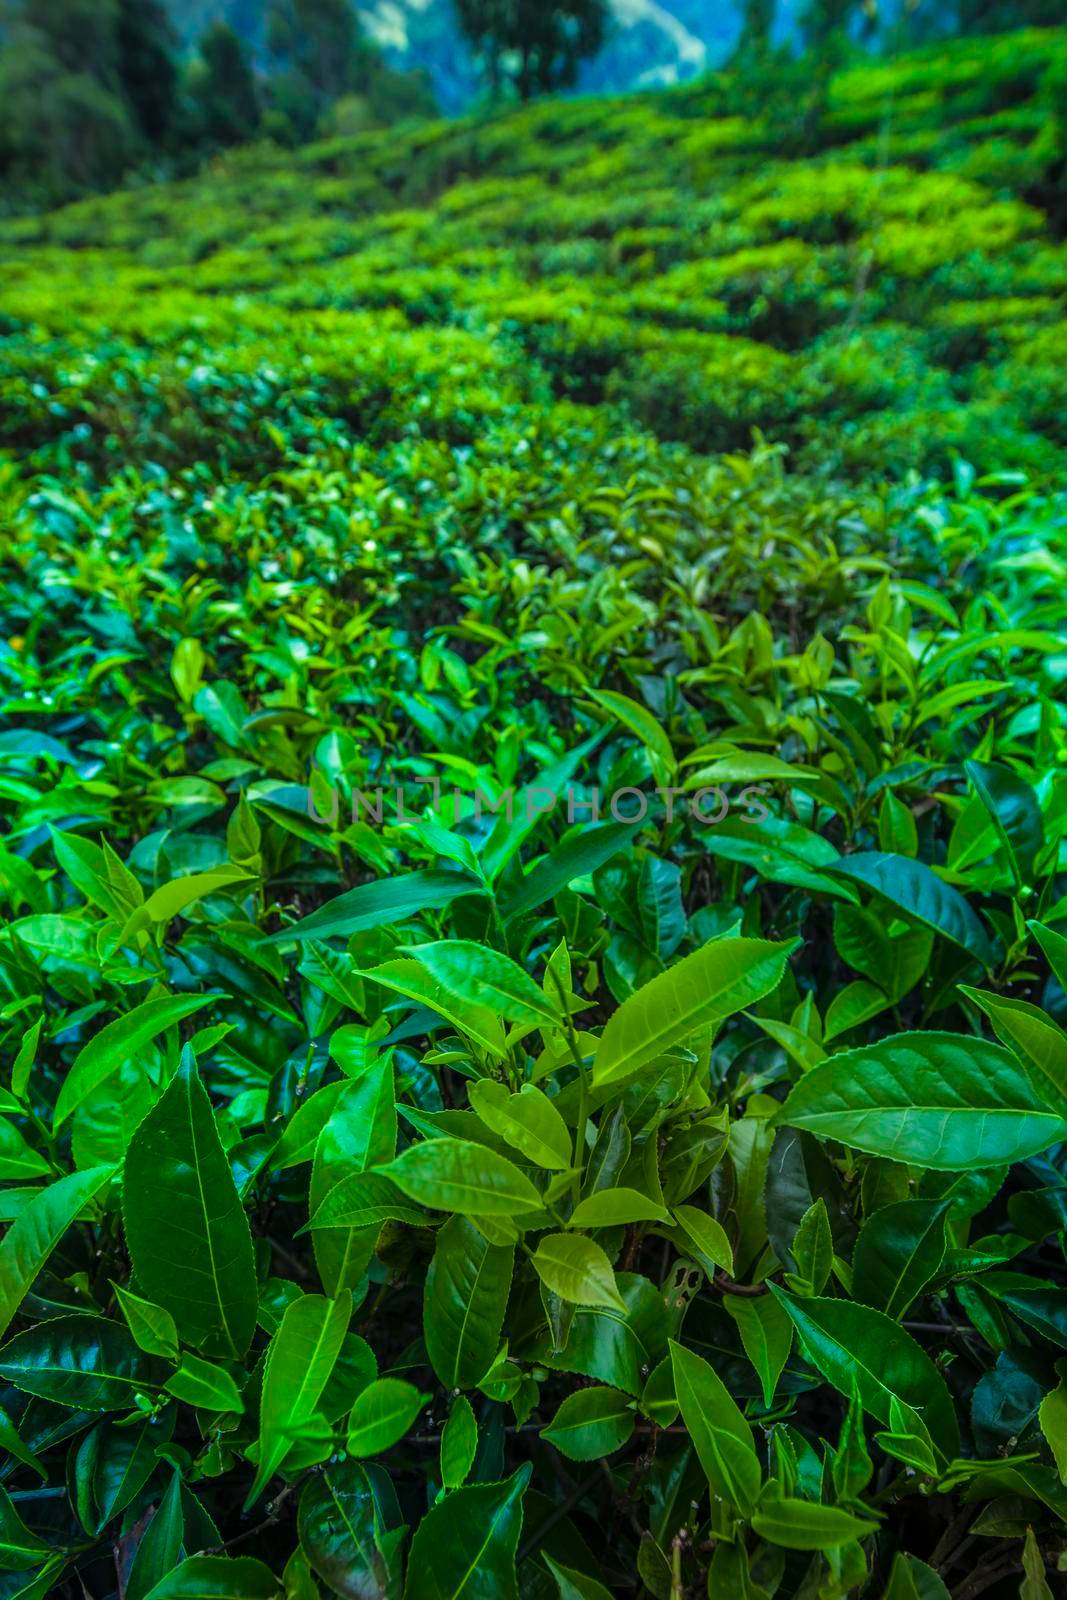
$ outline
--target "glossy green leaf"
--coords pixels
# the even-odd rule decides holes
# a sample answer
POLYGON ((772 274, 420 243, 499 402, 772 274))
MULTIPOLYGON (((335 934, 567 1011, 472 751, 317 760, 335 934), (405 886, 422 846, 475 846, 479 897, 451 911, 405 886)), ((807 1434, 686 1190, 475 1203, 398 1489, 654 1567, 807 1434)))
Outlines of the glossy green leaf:
POLYGON ((545 1564, 556 1581, 558 1592, 558 1600, 612 1600, 609 1591, 595 1579, 573 1568, 565 1566, 554 1560, 548 1552, 544 1552, 545 1564))
POLYGON ((466 1140, 445 1137, 417 1143, 380 1171, 406 1195, 421 1205, 476 1216, 512 1216, 539 1210, 541 1202, 539 1193, 513 1162, 491 1150, 466 1140))
POLYGON ((670 1218, 666 1208, 635 1189, 624 1187, 612 1187, 599 1189, 583 1198, 575 1208, 569 1219, 570 1227, 592 1229, 644 1222, 669 1222, 670 1218))
POLYGON ((1057 1386, 1046 1393, 1039 1405, 1039 1419, 1041 1431, 1053 1455, 1061 1483, 1067 1485, 1067 1383, 1062 1376, 1057 1386))
POLYGON ((115 1283, 114 1288, 116 1300, 137 1345, 148 1354, 178 1360, 178 1334, 174 1320, 169 1311, 115 1283))
POLYGON ((549 1001, 542 990, 518 964, 500 953, 469 940, 439 940, 434 943, 401 947, 403 952, 424 966, 441 990, 454 997, 460 1005, 471 1004, 515 1023, 533 1026, 556 1025, 559 1021, 559 1009, 549 1001))
POLYGON ((245 1511, 254 1504, 286 1456, 298 1432, 312 1418, 337 1361, 351 1317, 351 1293, 346 1289, 333 1300, 307 1293, 289 1304, 268 1350, 262 1384, 259 1449, 255 1478, 245 1500, 245 1511))
POLYGON ((506 1054, 504 1029, 496 1011, 463 999, 441 984, 423 963, 410 956, 386 961, 372 968, 360 969, 361 976, 436 1012, 472 1040, 494 1059, 503 1060, 506 1054))
POLYGON ((451 1218, 438 1232, 433 1258, 427 1274, 424 1299, 423 1328, 427 1352, 436 1376, 446 1388, 470 1389, 482 1380, 496 1355, 510 1290, 515 1252, 511 1245, 492 1245, 468 1219, 458 1216, 451 1218))
POLYGON ((869 1153, 940 1170, 962 1171, 1008 1164, 1038 1154, 1067 1136, 1067 1124, 1038 1099, 1016 1058, 1001 1047, 963 1035, 931 1032, 894 1035, 872 1046, 835 1055, 803 1077, 793 1089, 779 1120, 869 1153))
POLYGON ((562 1116, 550 1099, 535 1085, 525 1084, 518 1093, 512 1093, 502 1084, 486 1078, 471 1084, 469 1095, 471 1105, 485 1124, 533 1164, 548 1170, 565 1170, 571 1165, 572 1139, 562 1116))
MULTIPOLYGON (((326 1206, 340 1183, 390 1161, 396 1154, 397 1134, 394 1073, 390 1056, 383 1056, 372 1062, 357 1080, 345 1084, 316 1142, 308 1199, 309 1209, 314 1216, 326 1206)), ((358 1285, 371 1260, 378 1230, 373 1224, 360 1229, 350 1228, 343 1232, 316 1233, 313 1246, 320 1278, 327 1293, 336 1296, 358 1285)))
POLYGON ((639 989, 614 1012, 602 1036, 594 1059, 593 1082, 599 1086, 627 1077, 674 1046, 684 1044, 693 1034, 752 1004, 773 990, 781 980, 791 946, 746 939, 725 939, 707 944, 639 989))
POLYGON ((412 1542, 403 1600, 479 1600, 492 1594, 495 1600, 518 1600, 515 1560, 522 1527, 522 1498, 532 1470, 527 1462, 506 1482, 464 1486, 430 1510, 419 1524, 412 1542))
POLYGON ((104 1026, 80 1051, 64 1081, 55 1107, 54 1124, 58 1129, 88 1096, 159 1035, 220 997, 177 995, 150 999, 104 1026))
POLYGON ((407 1433, 428 1398, 404 1380, 387 1377, 372 1382, 357 1397, 350 1416, 346 1444, 349 1454, 358 1457, 371 1456, 389 1449, 407 1433))
POLYGON ((126 1236, 138 1282, 148 1297, 171 1312, 181 1336, 205 1354, 240 1358, 249 1346, 256 1321, 257 1293, 249 1227, 220 1140, 210 1102, 200 1080, 192 1053, 186 1049, 174 1079, 132 1139, 125 1158, 123 1210, 126 1236))
POLYGON ((588 1461, 609 1455, 626 1443, 633 1431, 635 1420, 631 1400, 624 1394, 608 1387, 596 1386, 577 1391, 564 1399, 552 1420, 541 1432, 541 1437, 553 1444, 563 1455, 573 1460, 588 1461))
POLYGON ((334 898, 296 924, 273 936, 273 942, 282 944, 297 940, 346 937, 391 923, 404 923, 424 911, 448 906, 459 896, 484 893, 484 887, 476 880, 463 873, 422 869, 362 885, 334 898))
POLYGON ((778 1382, 791 1350, 793 1335, 792 1323, 784 1308, 769 1293, 758 1297, 731 1295, 724 1296, 724 1307, 737 1325, 743 1348, 760 1378, 765 1406, 771 1407, 778 1382))
POLYGON ((991 1295, 1025 1325, 1061 1348, 1067 1348, 1067 1291, 1038 1277, 1010 1271, 991 1271, 983 1274, 979 1280, 984 1293, 991 1295))
POLYGON ((889 1424, 894 1397, 919 1414, 938 1448, 948 1460, 957 1454, 959 1439, 957 1418, 944 1379, 916 1340, 882 1311, 843 1300, 793 1297, 772 1286, 772 1291, 786 1309, 797 1330, 805 1355, 823 1376, 843 1394, 858 1393, 863 1407, 884 1424, 889 1424))
POLYGON ((478 1428, 473 1409, 464 1395, 457 1395, 453 1401, 449 1414, 441 1433, 440 1450, 440 1466, 442 1486, 447 1490, 458 1488, 464 1483, 469 1474, 475 1458, 478 1442, 478 1428))
POLYGON ((750 1516, 759 1496, 762 1475, 750 1427, 714 1369, 697 1354, 672 1340, 670 1346, 675 1392, 682 1416, 712 1492, 736 1507, 743 1516, 750 1516))
POLYGON ((8 1229, 0 1246, 0 1338, 6 1331, 37 1276, 69 1227, 105 1188, 114 1175, 114 1168, 102 1166, 64 1176, 33 1195, 8 1229))
POLYGON ((392 1600, 402 1589, 401 1545, 407 1529, 386 1524, 386 1508, 380 1480, 358 1462, 347 1461, 329 1466, 324 1472, 312 1475, 301 1493, 298 1522, 301 1547, 315 1573, 337 1594, 348 1600, 392 1600))
POLYGON ((675 765, 675 756, 669 739, 661 724, 649 712, 645 707, 631 697, 610 691, 589 689, 586 694, 596 704, 607 711, 640 740, 660 761, 667 772, 672 771, 675 765))
POLYGON ((0 1569, 10 1573, 27 1571, 40 1565, 52 1554, 51 1547, 26 1527, 7 1491, 0 1485, 0 1569))
POLYGON ((877 1531, 879 1525, 876 1521, 859 1517, 844 1509, 793 1498, 768 1498, 762 1500, 752 1516, 753 1531, 772 1543, 792 1550, 809 1551, 832 1549, 853 1540, 862 1539, 877 1531))
POLYGON ((380 1172, 354 1173, 329 1189, 309 1224, 310 1229, 376 1229, 389 1220, 396 1220, 411 1226, 424 1226, 434 1220, 429 1213, 413 1205, 393 1182, 380 1172))
POLYGON ((1037 1008, 1021 1000, 1003 998, 962 984, 960 990, 976 1003, 990 1020, 998 1037, 1020 1060, 1039 1099, 1059 1116, 1067 1119, 1067 1033, 1037 1008))
POLYGON ((0 1180, 28 1181, 50 1173, 49 1162, 34 1150, 12 1121, 0 1115, 0 1180))
POLYGON ((159 1368, 137 1348, 126 1326, 100 1317, 83 1315, 68 1315, 40 1322, 9 1340, 0 1350, 0 1378, 22 1391, 84 1412, 107 1412, 133 1408, 137 1393, 150 1391, 159 1380, 159 1368))
POLYGON ((719 1269, 732 1276, 734 1269, 734 1258, 728 1235, 720 1223, 706 1212, 692 1205, 675 1206, 673 1215, 680 1227, 688 1248, 692 1248, 698 1258, 709 1272, 719 1269))
POLYGON ((260 1561, 249 1556, 229 1557, 218 1555, 200 1554, 189 1557, 166 1576, 148 1593, 145 1600, 279 1600, 280 1587, 268 1568, 260 1561))
POLYGON ((167 1380, 165 1387, 168 1392, 189 1404, 202 1409, 230 1413, 243 1413, 244 1404, 232 1375, 223 1367, 203 1360, 190 1352, 184 1352, 177 1372, 167 1380))
POLYGON ((1067 936, 1036 921, 1029 921, 1026 926, 1036 940, 1055 975, 1060 987, 1067 991, 1067 936))
POLYGON ((127 1600, 141 1600, 178 1565, 185 1532, 185 1522, 182 1503, 182 1482, 180 1473, 175 1471, 166 1490, 138 1544, 127 1582, 126 1591, 127 1600))
POLYGON ((630 846, 638 829, 632 822, 597 822, 572 834, 542 858, 505 902, 503 913, 508 922, 535 910, 568 886, 572 881, 592 872, 630 846))
POLYGON ((835 874, 864 887, 897 910, 958 946, 990 970, 997 964, 997 950, 981 921, 967 900, 923 863, 900 855, 869 852, 854 854, 842 859, 834 869, 835 874))
POLYGON ((542 1236, 531 1263, 549 1291, 562 1299, 575 1304, 625 1309, 609 1259, 600 1246, 581 1235, 555 1233, 542 1236))
POLYGON ((42 1482, 47 1482, 48 1471, 36 1455, 25 1446, 11 1418, 4 1409, 0 1406, 0 1449, 38 1475, 42 1482))
POLYGON ((972 760, 964 763, 964 769, 991 818, 998 837, 1007 855, 1017 885, 1024 886, 1031 882, 1035 859, 1044 843, 1044 827, 1038 798, 1031 786, 1008 766, 972 760))
POLYGON ((899 1321, 937 1275, 945 1258, 948 1209, 946 1202, 915 1199, 897 1202, 881 1208, 866 1222, 859 1235, 853 1257, 852 1288, 856 1298, 899 1321))

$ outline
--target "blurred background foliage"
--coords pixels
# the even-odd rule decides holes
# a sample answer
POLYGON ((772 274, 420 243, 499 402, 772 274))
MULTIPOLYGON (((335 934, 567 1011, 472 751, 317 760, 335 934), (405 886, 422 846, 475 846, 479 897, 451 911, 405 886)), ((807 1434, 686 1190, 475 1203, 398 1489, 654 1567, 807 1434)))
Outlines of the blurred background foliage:
MULTIPOLYGON (((515 81, 462 116, 365 127, 348 88, 361 71, 377 84, 374 120, 399 113, 397 71, 362 41, 355 13, 319 0, 269 7, 275 76, 266 78, 225 22, 210 22, 197 53, 179 60, 161 7, 110 0, 71 20, 82 0, 38 0, 10 30, 0 71, 19 78, 49 132, 35 155, 8 156, 30 192, 106 179, 106 163, 196 124, 195 150, 283 124, 296 147, 262 136, 216 151, 201 172, 169 186, 142 181, 45 212, 24 210, 0 224, 3 294, 0 447, 27 457, 30 469, 96 474, 114 452, 173 471, 217 458, 228 470, 264 469, 324 440, 356 440, 372 457, 417 439, 496 455, 495 429, 528 442, 549 430, 573 460, 587 454, 583 439, 630 427, 700 453, 747 449, 754 431, 790 450, 794 467, 853 482, 945 474, 961 456, 987 471, 1023 472, 1047 488, 1062 471, 1067 425, 1063 302, 1067 288, 1066 33, 1061 29, 1021 29, 899 46, 922 12, 883 22, 865 45, 862 8, 814 0, 797 17, 797 43, 775 43, 776 7, 749 3, 731 66, 661 91, 516 99, 515 81), (29 82, 34 71, 58 73, 62 105, 94 107, 53 147, 48 95, 29 82), (298 22, 301 8, 344 33, 345 52, 298 22)), ((505 50, 497 76, 524 70, 505 50)))
POLYGON ((831 75, 861 50, 886 58, 925 42, 1061 23, 1059 0, 619 0, 360 0, 172 0, 0 0, 0 167, 4 207, 20 211, 122 183, 187 174, 220 148, 264 139, 286 146, 537 96, 575 89, 610 93, 700 81, 729 65, 739 110, 786 112, 802 99, 800 126, 811 141, 831 75))

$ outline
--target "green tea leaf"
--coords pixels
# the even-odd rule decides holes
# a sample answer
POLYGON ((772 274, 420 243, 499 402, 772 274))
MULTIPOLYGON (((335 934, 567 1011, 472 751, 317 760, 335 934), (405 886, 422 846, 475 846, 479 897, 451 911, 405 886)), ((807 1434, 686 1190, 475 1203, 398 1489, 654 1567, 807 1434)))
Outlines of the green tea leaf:
POLYGON ((946 1033, 897 1034, 869 1047, 837 1054, 805 1075, 792 1091, 778 1120, 872 1154, 939 1170, 960 1171, 1005 1165, 1036 1155, 1067 1136, 1067 1124, 1038 1099, 1020 1065, 1008 1051, 979 1039, 946 1033))
POLYGON ((532 1259, 533 1266, 548 1289, 562 1299, 576 1304, 609 1307, 625 1310, 625 1304, 618 1290, 610 1261, 599 1245, 581 1235, 556 1233, 543 1236, 532 1259))
POLYGON ((798 1499, 769 1497, 762 1500, 752 1516, 752 1528, 759 1536, 788 1549, 806 1551, 831 1549, 877 1532, 879 1525, 876 1521, 861 1518, 843 1509, 798 1499))
POLYGON ((146 1600, 279 1600, 280 1587, 267 1567, 257 1559, 245 1556, 231 1558, 218 1555, 196 1555, 188 1558, 162 1579, 146 1596, 146 1600))
POLYGON ((26 1527, 6 1490, 0 1486, 0 1569, 10 1573, 27 1571, 42 1564, 52 1553, 51 1547, 26 1527))
POLYGON ((543 1554, 546 1565, 556 1581, 558 1590, 558 1600, 611 1600, 611 1594, 597 1580, 575 1569, 567 1567, 555 1561, 546 1550, 543 1554))
POLYGON ((387 1451, 406 1434, 429 1397, 421 1393, 412 1385, 402 1380, 386 1377, 372 1382, 357 1397, 350 1416, 346 1445, 348 1452, 355 1457, 365 1457, 387 1451))
POLYGON ((534 1026, 558 1025, 560 1013, 529 975, 510 958, 469 940, 440 940, 431 944, 402 946, 402 950, 425 967, 436 984, 461 1005, 469 1004, 519 1024, 534 1026))
POLYGON ((734 1269, 733 1253, 726 1231, 714 1217, 694 1206, 682 1205, 674 1208, 674 1216, 689 1244, 710 1274, 717 1268, 732 1276, 734 1269))
POLYGON ((385 1221, 396 1220, 411 1226, 426 1226, 433 1220, 430 1215, 411 1204, 393 1182, 380 1172, 354 1173, 331 1187, 307 1226, 311 1229, 350 1229, 354 1231, 379 1228, 385 1221))
POLYGON ((404 923, 424 911, 446 906, 462 895, 485 894, 484 885, 462 872, 420 870, 362 885, 334 898, 299 922, 272 936, 272 943, 283 944, 298 940, 347 937, 388 924, 404 923))
POLYGON ((501 1061, 506 1055, 504 1029, 495 1011, 462 999, 441 984, 423 963, 411 957, 389 960, 371 968, 359 969, 361 976, 403 995, 438 1013, 479 1045, 490 1056, 501 1061))
POLYGON ((835 875, 861 885, 897 910, 958 946, 991 970, 997 963, 997 950, 977 915, 959 892, 943 881, 924 863, 900 855, 867 852, 854 854, 842 859, 833 869, 835 875))
POLYGON ((1010 1048, 1023 1065, 1038 1098, 1059 1116, 1067 1118, 1067 1034, 1050 1018, 1026 1002, 997 996, 961 984, 961 991, 976 1003, 989 1018, 999 1039, 1010 1048))
POLYGON ((379 1171, 409 1197, 422 1205, 472 1216, 511 1216, 540 1210, 541 1196, 516 1165, 494 1151, 466 1140, 443 1137, 417 1143, 379 1171))
POLYGON ((854 1250, 852 1284, 855 1298, 879 1309, 898 1321, 938 1274, 946 1254, 946 1225, 950 1206, 945 1202, 914 1199, 894 1203, 878 1209, 863 1226, 854 1250))
POLYGON ((113 1288, 120 1308, 137 1345, 148 1354, 178 1360, 178 1336, 176 1324, 170 1312, 114 1283, 113 1288))
POLYGON ((582 1199, 572 1213, 568 1223, 575 1228, 591 1229, 624 1225, 648 1221, 669 1222, 670 1218, 666 1208, 634 1189, 623 1187, 602 1188, 582 1199))
POLYGON ((515 1251, 513 1245, 491 1245, 477 1227, 463 1216, 455 1216, 440 1229, 425 1284, 423 1326, 426 1349, 435 1374, 446 1388, 469 1389, 478 1384, 492 1365, 498 1346, 511 1285, 515 1251))
POLYGON ((407 1529, 385 1524, 386 1503, 379 1479, 372 1475, 375 1470, 347 1460, 311 1477, 301 1493, 298 1522, 301 1547, 311 1566, 333 1592, 350 1600, 392 1600, 401 1590, 400 1544, 407 1529))
POLYGON ((572 1155, 572 1139, 561 1114, 548 1097, 534 1085, 526 1083, 518 1093, 511 1093, 504 1085, 489 1079, 481 1079, 471 1085, 469 1093, 471 1106, 486 1125, 534 1164, 548 1170, 562 1171, 570 1167, 572 1155))
POLYGON ((6 1331, 37 1276, 66 1231, 112 1179, 115 1168, 100 1166, 60 1178, 46 1188, 36 1192, 9 1228, 0 1246, 0 1338, 6 1331))
POLYGON ((456 1395, 441 1434, 440 1449, 440 1465, 442 1486, 447 1490, 458 1488, 464 1483, 474 1462, 478 1443, 478 1428, 472 1407, 464 1395, 456 1395))
POLYGON ((59 1128, 87 1097, 162 1032, 221 997, 210 996, 162 996, 146 1001, 132 1011, 108 1023, 80 1051, 63 1082, 54 1112, 54 1127, 59 1128))
POLYGON ((198 1075, 192 1051, 186 1050, 171 1084, 133 1136, 125 1157, 123 1208, 126 1236, 137 1277, 148 1297, 171 1312, 182 1338, 207 1354, 239 1359, 247 1350, 254 1331, 258 1299, 249 1228, 222 1146, 209 1100, 198 1075))
POLYGON ((127 1600, 141 1600, 178 1565, 185 1531, 185 1524, 182 1502, 182 1481, 180 1473, 175 1471, 164 1494, 139 1542, 127 1582, 126 1591, 127 1600))
POLYGON ((282 1464, 298 1432, 312 1418, 339 1356, 351 1316, 351 1293, 346 1289, 333 1300, 307 1293, 288 1305, 268 1350, 262 1384, 259 1449, 256 1473, 244 1505, 247 1512, 282 1464))
POLYGON ((580 1390, 566 1397, 559 1407, 551 1423, 541 1430, 541 1435, 571 1460, 588 1461, 609 1455, 626 1443, 633 1431, 635 1419, 630 1399, 619 1391, 607 1387, 595 1386, 580 1390))
POLYGON ((751 1515, 759 1496, 762 1475, 749 1426, 713 1368, 698 1355, 671 1340, 670 1347, 675 1392, 680 1410, 712 1492, 732 1504, 746 1517, 751 1515))
POLYGON ((0 1377, 23 1392, 84 1412, 106 1412, 133 1408, 137 1394, 153 1388, 159 1369, 139 1350, 125 1326, 97 1316, 68 1315, 40 1322, 9 1340, 0 1350, 0 1377))
POLYGON ((404 1600, 475 1600, 492 1594, 494 1600, 518 1600, 515 1560, 522 1524, 522 1498, 532 1470, 528 1462, 505 1482, 470 1485, 459 1489, 429 1511, 416 1530, 409 1558, 404 1600))
POLYGON ((959 1449, 958 1427, 952 1402, 941 1374, 913 1337, 879 1310, 841 1300, 791 1297, 772 1285, 772 1291, 792 1318, 809 1361, 843 1394, 850 1395, 855 1387, 864 1408, 885 1425, 890 1423, 893 1398, 919 1413, 936 1445, 949 1460, 959 1449))
POLYGON ((791 946, 746 939, 714 940, 635 991, 613 1014, 602 1035, 594 1061, 593 1082, 597 1087, 630 1076, 657 1056, 689 1039, 693 1034, 756 1002, 774 989, 781 980, 791 946))
POLYGON ((778 1382, 790 1353, 793 1337, 792 1323, 782 1306, 769 1293, 758 1297, 724 1295, 724 1307, 737 1324, 743 1348, 759 1377, 765 1406, 771 1408, 778 1382))
POLYGON ((243 1401, 232 1376, 225 1368, 203 1360, 189 1352, 183 1352, 179 1369, 165 1384, 167 1391, 189 1404, 199 1408, 228 1413, 241 1413, 244 1409, 243 1401))

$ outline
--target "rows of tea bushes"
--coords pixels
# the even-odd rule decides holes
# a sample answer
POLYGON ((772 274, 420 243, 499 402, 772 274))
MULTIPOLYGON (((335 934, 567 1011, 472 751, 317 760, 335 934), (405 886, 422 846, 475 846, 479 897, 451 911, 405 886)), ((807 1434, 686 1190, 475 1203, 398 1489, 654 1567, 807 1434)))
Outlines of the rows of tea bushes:
POLYGON ((219 450, 232 465, 244 444, 260 457, 271 423, 287 435, 336 420, 363 439, 432 436, 465 443, 512 401, 617 402, 653 432, 703 451, 747 449, 753 427, 792 447, 796 463, 853 477, 946 469, 957 452, 983 466, 1055 476, 1067 445, 1062 308, 1067 285, 1065 165, 1067 53, 1063 32, 1041 31, 965 43, 843 71, 831 84, 828 113, 806 133, 803 156, 778 99, 739 110, 728 78, 658 96, 544 103, 486 120, 439 123, 309 146, 294 155, 260 147, 223 159, 206 179, 93 200, 0 226, 7 339, 0 351, 0 391, 11 398, 3 445, 68 437, 78 459, 114 441, 170 466, 219 450))
POLYGON ((130 192, 4 227, 0 344, 0 1599, 695 1600, 1048 1600, 1067 1574, 1067 532, 1058 338, 1067 256, 1038 201, 1049 161, 1046 77, 1063 37, 1032 34, 854 70, 837 78, 817 151, 771 158, 772 130, 728 110, 729 83, 621 102, 573 101, 397 137, 235 157, 195 184, 130 192))

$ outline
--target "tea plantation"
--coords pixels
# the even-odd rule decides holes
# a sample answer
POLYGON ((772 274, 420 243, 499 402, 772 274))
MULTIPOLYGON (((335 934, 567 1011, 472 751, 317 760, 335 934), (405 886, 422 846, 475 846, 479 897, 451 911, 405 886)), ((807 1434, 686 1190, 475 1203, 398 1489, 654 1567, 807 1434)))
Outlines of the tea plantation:
POLYGON ((236 149, 187 182, 143 186, 0 224, 0 1597, 414 1600, 839 1600, 1048 1600, 1067 1586, 1067 152, 1067 33, 1047 29, 942 46, 840 70, 814 116, 796 74, 764 97, 726 74, 661 94, 566 100, 303 146, 236 149))

